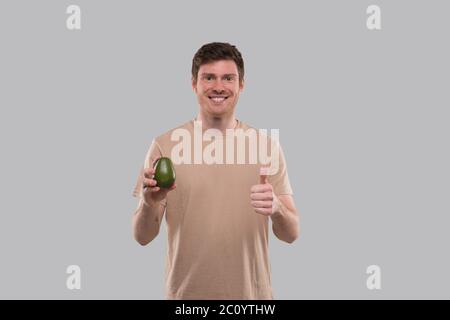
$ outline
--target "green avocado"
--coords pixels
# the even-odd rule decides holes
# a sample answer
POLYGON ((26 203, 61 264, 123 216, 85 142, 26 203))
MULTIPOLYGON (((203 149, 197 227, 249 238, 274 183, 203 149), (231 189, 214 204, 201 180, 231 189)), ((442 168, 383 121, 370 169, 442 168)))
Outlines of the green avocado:
POLYGON ((154 178, 157 182, 157 186, 161 188, 169 188, 174 184, 176 176, 174 167, 172 162, 170 158, 164 157, 160 157, 155 164, 155 171, 154 178))

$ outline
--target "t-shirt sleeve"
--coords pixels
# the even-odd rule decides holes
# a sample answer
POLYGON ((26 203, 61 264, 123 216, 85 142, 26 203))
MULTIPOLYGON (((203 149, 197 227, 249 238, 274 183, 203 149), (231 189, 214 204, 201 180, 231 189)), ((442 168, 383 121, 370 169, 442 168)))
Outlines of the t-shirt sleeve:
MULTIPOLYGON (((132 195, 135 197, 142 198, 143 194, 143 189, 144 169, 148 168, 153 167, 154 162, 160 157, 162 157, 162 151, 160 146, 156 140, 153 140, 148 150, 144 160, 144 164, 141 166, 140 170, 132 195)), ((160 203, 165 206, 166 204, 166 198, 160 203)))
POLYGON ((269 175, 268 178, 269 183, 272 185, 275 195, 292 195, 293 193, 289 179, 288 174, 286 162, 283 150, 279 144, 277 143, 279 156, 278 169, 273 175, 269 175))

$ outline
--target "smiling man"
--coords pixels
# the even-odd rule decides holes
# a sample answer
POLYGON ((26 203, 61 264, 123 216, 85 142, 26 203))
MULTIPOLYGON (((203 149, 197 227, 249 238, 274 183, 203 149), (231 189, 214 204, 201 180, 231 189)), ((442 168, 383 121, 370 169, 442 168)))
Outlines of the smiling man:
MULTIPOLYGON (((196 164, 175 163, 176 183, 168 189, 158 187, 154 177, 153 163, 160 157, 170 157, 177 142, 173 135, 180 129, 194 137, 194 130, 200 122, 203 133, 216 132, 211 140, 222 139, 222 145, 230 145, 228 139, 234 140, 236 136, 216 135, 220 132, 243 130, 247 132, 253 128, 235 117, 235 111, 239 96, 244 87, 244 63, 241 55, 236 47, 227 43, 210 43, 201 47, 194 56, 192 63, 192 87, 199 103, 199 113, 195 118, 153 139, 145 158, 133 194, 140 199, 133 216, 133 230, 136 241, 142 245, 148 245, 158 234, 162 220, 165 214, 168 236, 168 248, 166 260, 166 299, 273 299, 268 248, 269 235, 268 224, 271 219, 273 233, 277 238, 291 244, 299 235, 299 218, 293 199, 284 155, 279 146, 277 172, 268 176, 261 173, 262 163, 240 163, 236 158, 236 151, 230 157, 236 160, 232 163, 196 164)), ((195 143, 189 144, 191 149, 182 152, 200 153, 209 146, 202 142, 199 151, 195 143)), ((248 160, 253 149, 246 146, 246 155, 248 160)), ((236 144, 234 151, 239 148, 236 144)))

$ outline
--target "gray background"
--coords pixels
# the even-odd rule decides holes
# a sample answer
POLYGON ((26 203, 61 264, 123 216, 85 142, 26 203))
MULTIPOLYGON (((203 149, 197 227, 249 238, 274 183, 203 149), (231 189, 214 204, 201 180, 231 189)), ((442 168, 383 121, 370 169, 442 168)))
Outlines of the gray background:
POLYGON ((291 246, 271 236, 270 249, 274 296, 278 299, 337 299, 450 298, 448 243, 449 205, 448 95, 449 55, 449 1, 102 1, 0 1, 0 103, 1 107, 0 298, 119 299, 164 299, 165 224, 152 244, 142 248, 132 238, 131 217, 137 203, 130 193, 152 138, 196 116, 198 107, 190 85, 191 58, 197 49, 206 42, 225 41, 236 44, 246 62, 246 88, 237 107, 238 118, 258 128, 279 128, 301 221, 302 236, 291 246), (72 3, 82 7, 82 31, 66 30, 66 7, 72 3), (382 31, 369 31, 366 27, 366 7, 371 4, 381 5, 382 31), (373 263, 382 267, 382 291, 366 289, 366 268, 373 263), (82 290, 66 289, 66 266, 75 264, 82 268, 82 290))

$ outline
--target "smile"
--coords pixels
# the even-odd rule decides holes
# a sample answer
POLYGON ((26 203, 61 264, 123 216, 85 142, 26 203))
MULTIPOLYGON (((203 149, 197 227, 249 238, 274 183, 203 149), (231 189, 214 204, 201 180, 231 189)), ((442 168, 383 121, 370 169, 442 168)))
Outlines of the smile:
POLYGON ((221 103, 225 100, 228 99, 228 96, 208 96, 209 99, 216 103, 221 103))

